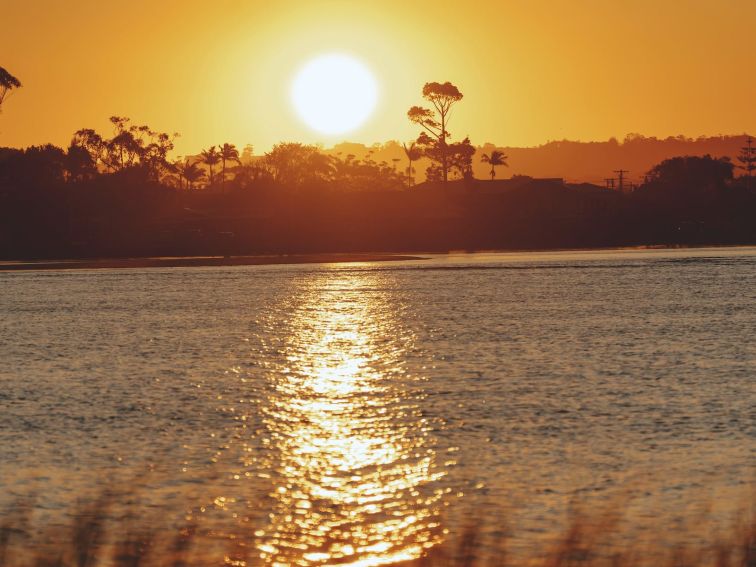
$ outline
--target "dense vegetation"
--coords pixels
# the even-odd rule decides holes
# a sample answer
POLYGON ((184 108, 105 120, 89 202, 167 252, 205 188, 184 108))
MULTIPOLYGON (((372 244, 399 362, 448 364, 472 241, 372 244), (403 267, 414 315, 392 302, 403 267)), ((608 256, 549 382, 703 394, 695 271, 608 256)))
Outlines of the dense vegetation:
MULTIPOLYGON (((141 508, 139 495, 123 490, 110 490, 93 499, 81 499, 77 508, 69 511, 69 521, 40 522, 26 502, 0 513, 0 566, 9 567, 194 567, 220 566, 253 567, 272 564, 260 558, 260 541, 253 534, 263 515, 256 517, 254 509, 244 521, 227 518, 219 524, 159 509, 150 511, 141 508)), ((620 502, 611 502, 608 506, 588 511, 577 507, 571 511, 564 532, 541 539, 541 545, 527 551, 512 549, 507 514, 484 518, 448 536, 417 559, 388 564, 406 567, 754 567, 756 563, 756 526, 752 511, 745 506, 742 513, 704 537, 696 536, 694 522, 662 529, 657 539, 639 538, 623 518, 627 511, 620 502), (487 521, 499 528, 493 531, 483 529, 487 521)), ((337 556, 328 560, 301 560, 301 565, 337 565, 353 558, 337 556)), ((381 564, 379 556, 364 565, 381 564)))
MULTIPOLYGON (((430 108, 414 106, 408 111, 408 119, 421 128, 416 142, 400 147, 402 157, 378 160, 372 148, 361 156, 293 142, 279 143, 263 156, 254 156, 251 145, 240 151, 228 142, 179 159, 172 158, 176 134, 163 133, 121 117, 111 117, 113 130, 108 136, 87 128, 77 131, 66 149, 47 144, 24 149, 0 148, 0 258, 7 259, 259 254, 278 253, 403 251, 444 251, 455 249, 561 248, 636 245, 712 244, 756 243, 756 194, 751 183, 756 153, 750 142, 736 157, 687 156, 665 159, 646 173, 644 183, 620 185, 613 191, 594 184, 569 184, 560 179, 536 179, 521 175, 498 180, 496 167, 507 167, 512 158, 499 148, 481 152, 467 138, 454 143, 448 130, 450 111, 463 94, 451 83, 426 83, 422 93, 430 108), (416 184, 416 162, 424 162, 426 182, 416 184), (484 167, 489 180, 475 180, 475 166, 484 167)), ((9 75, 3 79, 6 90, 20 87, 20 82, 9 75)))
POLYGON ((79 135, 67 150, 51 146, 0 150, 0 257, 7 259, 40 258, 378 251, 443 251, 452 249, 549 248, 671 244, 735 244, 756 242, 756 194, 746 187, 746 177, 734 178, 732 162, 710 157, 680 157, 666 160, 651 170, 645 183, 632 192, 610 191, 594 185, 518 177, 492 181, 468 179, 422 183, 407 190, 405 177, 383 162, 327 156, 315 147, 292 143, 280 144, 262 159, 212 168, 200 163, 171 163, 167 158, 172 138, 146 130, 142 139, 119 134, 101 144, 79 135))

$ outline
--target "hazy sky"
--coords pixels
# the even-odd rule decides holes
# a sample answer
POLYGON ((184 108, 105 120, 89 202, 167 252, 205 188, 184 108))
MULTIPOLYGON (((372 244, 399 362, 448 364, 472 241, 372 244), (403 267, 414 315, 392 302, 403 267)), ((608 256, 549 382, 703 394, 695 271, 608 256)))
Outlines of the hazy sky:
POLYGON ((469 135, 476 144, 534 145, 553 139, 601 140, 634 132, 657 136, 756 133, 756 3, 751 0, 552 0, 430 2, 415 0, 305 1, 3 0, 1 9, 0 63, 25 85, 6 100, 0 119, 0 145, 67 144, 74 130, 90 126, 109 133, 108 115, 125 115, 162 131, 179 132, 178 153, 198 152, 199 148, 228 141, 241 145, 251 143, 261 152, 280 140, 333 143, 345 138, 366 143, 415 137, 418 130, 405 119, 408 106, 422 102, 419 93, 425 81, 453 81, 466 96, 454 112, 450 129, 454 137, 469 135), (330 139, 309 130, 293 113, 288 94, 294 71, 314 55, 334 51, 355 54, 371 68, 381 88, 379 104, 372 118, 355 132, 330 139))

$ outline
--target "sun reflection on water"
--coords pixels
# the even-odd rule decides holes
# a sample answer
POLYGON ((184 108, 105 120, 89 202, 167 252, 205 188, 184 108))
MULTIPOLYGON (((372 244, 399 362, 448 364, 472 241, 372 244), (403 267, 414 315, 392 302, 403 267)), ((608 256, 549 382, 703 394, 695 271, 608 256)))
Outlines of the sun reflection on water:
POLYGON ((258 534, 261 557, 273 565, 334 565, 373 566, 416 558, 441 540, 440 512, 445 491, 439 482, 445 474, 435 463, 430 421, 421 415, 419 378, 409 375, 404 366, 406 352, 412 348, 412 333, 403 326, 388 293, 381 291, 380 275, 333 272, 326 278, 310 282, 292 320, 279 368, 268 374, 270 390, 262 408, 276 481, 267 528, 258 534))

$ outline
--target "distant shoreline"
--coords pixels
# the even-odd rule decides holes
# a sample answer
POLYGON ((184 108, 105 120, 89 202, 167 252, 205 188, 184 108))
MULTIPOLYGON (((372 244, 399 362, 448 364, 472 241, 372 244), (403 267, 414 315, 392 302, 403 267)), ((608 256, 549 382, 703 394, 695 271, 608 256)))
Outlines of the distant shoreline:
POLYGON ((0 271, 74 270, 81 269, 111 269, 144 268, 239 266, 327 263, 383 262, 390 261, 422 260, 426 257, 411 255, 355 253, 349 254, 322 254, 267 255, 253 256, 229 256, 172 257, 140 258, 92 259, 9 261, 0 261, 0 271))
POLYGON ((10 260, 0 260, 0 272, 19 271, 106 269, 162 268, 183 267, 219 267, 273 265, 382 262, 427 260, 442 254, 538 253, 581 252, 660 251, 668 250, 721 249, 754 248, 755 244, 657 244, 648 245, 572 248, 533 248, 511 249, 451 250, 443 252, 433 251, 409 253, 315 253, 221 256, 151 257, 84 259, 10 260))

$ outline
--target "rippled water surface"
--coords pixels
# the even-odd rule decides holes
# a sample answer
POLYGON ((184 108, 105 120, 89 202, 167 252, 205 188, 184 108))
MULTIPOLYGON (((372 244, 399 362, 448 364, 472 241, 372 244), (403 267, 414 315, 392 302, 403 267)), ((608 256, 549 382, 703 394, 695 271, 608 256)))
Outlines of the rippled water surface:
POLYGON ((510 537, 513 549, 531 547, 561 530, 571 505, 619 505, 640 534, 662 524, 669 532, 691 518, 714 523, 742 505, 756 465, 756 249, 447 255, 398 263, 0 273, 0 507, 32 495, 37 516, 51 520, 73 513, 75 499, 112 485, 125 486, 152 518, 199 522, 210 538, 248 540, 258 556, 272 563, 378 565, 414 557, 475 521, 487 535, 510 537))

